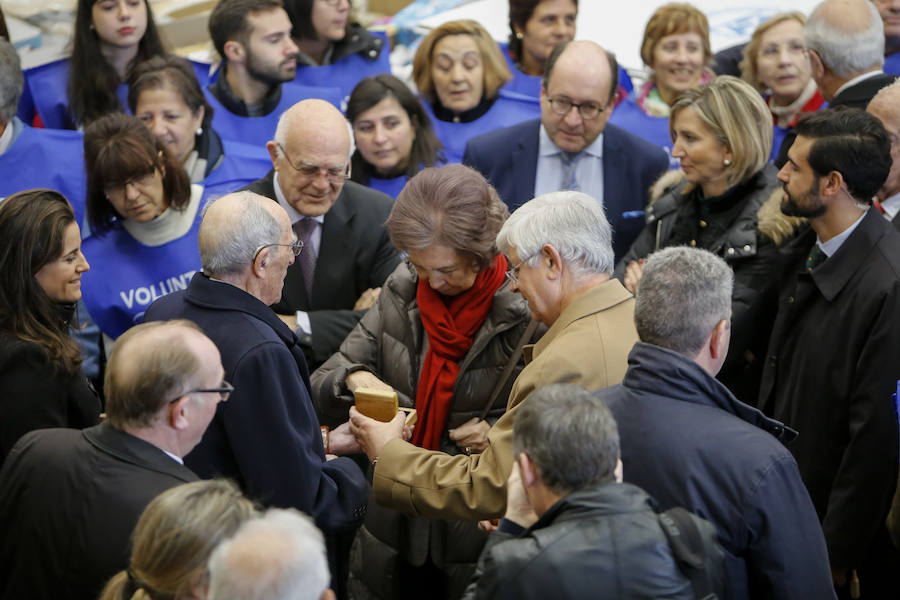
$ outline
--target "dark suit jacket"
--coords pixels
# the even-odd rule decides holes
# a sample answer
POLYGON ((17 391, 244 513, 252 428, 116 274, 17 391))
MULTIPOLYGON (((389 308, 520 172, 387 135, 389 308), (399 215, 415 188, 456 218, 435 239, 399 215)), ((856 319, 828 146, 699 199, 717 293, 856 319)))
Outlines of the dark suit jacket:
MULTIPOLYGON (((285 281, 281 300, 272 307, 278 314, 292 314, 298 310, 308 312, 312 331, 311 349, 305 348, 310 365, 314 369, 334 353, 365 312, 352 310, 357 299, 366 289, 380 287, 398 264, 400 259, 387 234, 384 224, 390 212, 393 200, 385 194, 347 180, 334 204, 325 215, 311 298, 304 285, 299 260, 289 267, 285 281)), ((265 177, 243 188, 276 201, 273 178, 275 171, 270 171, 265 177)))
POLYGON ((194 474, 155 446, 104 423, 81 431, 69 429, 46 429, 34 431, 22 437, 7 457, 0 478, 0 599, 96 599, 109 577, 127 567, 130 550, 130 536, 141 513, 152 499, 167 489, 197 479, 194 474))
MULTIPOLYGON (((603 149, 604 206, 607 217, 613 229, 613 246, 617 262, 643 228, 644 221, 642 213, 623 217, 623 213, 643 211, 647 202, 649 187, 668 167, 668 159, 664 150, 613 125, 607 125, 604 130, 603 149)), ((538 156, 540 120, 533 120, 471 138, 466 147, 463 162, 481 172, 490 182, 511 211, 533 198, 538 156)))
POLYGON ((864 80, 842 91, 833 98, 828 107, 845 106, 859 108, 865 110, 871 100, 878 91, 890 84, 897 78, 893 75, 884 74, 880 74, 864 80))

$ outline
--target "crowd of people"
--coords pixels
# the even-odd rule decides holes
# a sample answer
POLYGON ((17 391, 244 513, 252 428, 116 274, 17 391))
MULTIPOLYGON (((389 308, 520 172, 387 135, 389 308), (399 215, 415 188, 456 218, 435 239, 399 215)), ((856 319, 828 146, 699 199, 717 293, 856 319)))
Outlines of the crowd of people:
POLYGON ((349 0, 218 0, 209 18, 209 38, 220 59, 214 68, 166 53, 148 0, 78 0, 70 57, 23 72, 14 46, 0 38, 0 434, 0 598, 233 600, 463 598, 900 598, 900 426, 900 80, 900 10, 892 0, 824 0, 809 13, 783 12, 762 21, 746 43, 713 54, 708 18, 696 6, 678 1, 658 6, 646 24, 639 51, 650 76, 634 83, 611 51, 576 38, 577 0, 509 0, 509 41, 499 44, 474 20, 446 21, 420 39, 409 83, 390 72, 388 39, 357 23, 349 0), (377 420, 356 404, 365 393, 396 398, 397 413, 377 420))

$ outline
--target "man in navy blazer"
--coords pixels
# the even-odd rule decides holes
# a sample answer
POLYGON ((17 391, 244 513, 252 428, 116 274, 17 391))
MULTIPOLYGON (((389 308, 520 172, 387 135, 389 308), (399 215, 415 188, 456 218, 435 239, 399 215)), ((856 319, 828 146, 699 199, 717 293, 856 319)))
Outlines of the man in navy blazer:
POLYGON ((576 189, 589 194, 603 204, 614 234, 613 244, 616 260, 623 256, 644 225, 643 212, 650 186, 668 167, 668 159, 661 149, 615 126, 607 125, 616 88, 618 67, 614 56, 593 42, 580 41, 559 44, 548 59, 541 91, 541 119, 529 121, 472 138, 467 145, 462 161, 481 172, 494 186, 511 211, 536 196, 561 189, 576 189))

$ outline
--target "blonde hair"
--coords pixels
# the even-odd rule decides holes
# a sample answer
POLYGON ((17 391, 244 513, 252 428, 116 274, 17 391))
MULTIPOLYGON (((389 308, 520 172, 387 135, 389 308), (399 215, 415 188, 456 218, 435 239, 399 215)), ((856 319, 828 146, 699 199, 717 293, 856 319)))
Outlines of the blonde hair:
POLYGON ((646 25, 640 52, 641 58, 648 67, 653 67, 653 53, 660 40, 669 35, 685 33, 696 33, 701 37, 704 55, 704 62, 708 63, 712 59, 712 54, 709 37, 709 24, 706 15, 701 11, 689 3, 669 3, 658 8, 651 16, 646 25))
POLYGON ((759 25, 753 33, 750 40, 742 52, 742 59, 739 65, 741 78, 761 92, 765 91, 766 87, 758 78, 757 61, 761 48, 763 35, 768 31, 779 24, 793 20, 798 22, 801 26, 805 24, 806 20, 805 16, 799 11, 794 11, 777 14, 759 25))
POLYGON ((746 82, 733 76, 723 75, 706 84, 688 90, 681 95, 673 105, 669 122, 670 135, 674 141, 674 125, 679 111, 691 107, 716 139, 730 149, 733 156, 732 162, 727 171, 726 181, 730 187, 747 180, 767 163, 771 151, 773 132, 772 117, 761 95, 746 82))
POLYGON ((494 98, 505 83, 511 79, 512 75, 499 48, 488 32, 475 20, 458 20, 445 23, 434 29, 424 37, 415 55, 413 63, 413 79, 420 93, 430 102, 434 103, 437 97, 431 71, 434 47, 442 38, 453 35, 468 35, 473 38, 481 55, 484 79, 483 83, 484 95, 488 98, 494 98))
POLYGON ((148 504, 135 527, 129 568, 113 576, 103 590, 99 600, 147 600, 163 598, 177 598, 190 590, 199 577, 207 577, 206 564, 209 556, 219 543, 236 532, 240 525, 258 515, 255 507, 232 482, 223 480, 208 480, 184 484, 167 490, 148 504))

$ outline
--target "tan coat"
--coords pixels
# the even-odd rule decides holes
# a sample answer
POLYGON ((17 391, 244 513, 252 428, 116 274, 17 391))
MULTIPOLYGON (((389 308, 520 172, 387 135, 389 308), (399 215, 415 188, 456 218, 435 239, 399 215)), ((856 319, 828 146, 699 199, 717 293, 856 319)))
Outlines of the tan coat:
POLYGON ((373 477, 374 496, 379 503, 410 515, 475 520, 500 517, 505 509, 505 484, 512 465, 512 430, 517 406, 535 389, 554 383, 574 383, 593 390, 621 383, 627 367, 627 356, 637 339, 633 318, 634 299, 614 278, 578 296, 565 308, 548 332, 534 345, 525 347, 526 360, 533 357, 516 380, 510 395, 507 410, 488 433, 489 446, 482 454, 451 456, 441 452, 424 450, 398 439, 390 441, 381 451, 373 477))

